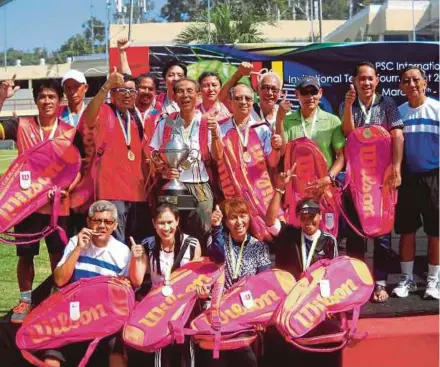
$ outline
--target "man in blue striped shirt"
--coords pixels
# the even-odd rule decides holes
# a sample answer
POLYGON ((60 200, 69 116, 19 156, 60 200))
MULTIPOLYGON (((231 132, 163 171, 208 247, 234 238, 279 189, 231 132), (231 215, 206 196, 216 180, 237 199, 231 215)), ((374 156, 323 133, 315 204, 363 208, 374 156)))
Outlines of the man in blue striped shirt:
POLYGON ((440 102, 426 96, 425 92, 427 85, 426 75, 423 70, 414 66, 403 69, 400 75, 400 87, 409 100, 398 108, 404 122, 404 155, 402 180, 396 210, 395 231, 401 234, 400 241, 400 252, 402 276, 398 285, 392 292, 398 297, 407 297, 409 292, 418 290, 413 278, 413 270, 415 254, 415 233, 423 225, 424 230, 428 237, 428 270, 427 285, 424 298, 439 299, 439 146, 440 102))
POLYGON ((87 228, 83 228, 78 235, 71 238, 64 251, 63 256, 54 271, 54 279, 56 284, 60 287, 70 282, 76 281, 82 278, 91 277, 100 275, 113 276, 127 276, 130 259, 130 251, 127 246, 113 237, 112 232, 117 228, 117 211, 115 206, 111 203, 103 199, 92 204, 89 209, 87 221, 87 228))

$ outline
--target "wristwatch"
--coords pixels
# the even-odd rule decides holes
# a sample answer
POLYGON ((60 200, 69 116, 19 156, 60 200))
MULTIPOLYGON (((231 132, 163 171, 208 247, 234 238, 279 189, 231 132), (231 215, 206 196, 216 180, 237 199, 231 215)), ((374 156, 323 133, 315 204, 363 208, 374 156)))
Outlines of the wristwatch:
POLYGON ((331 180, 332 185, 334 185, 336 180, 336 176, 332 173, 330 172, 327 174, 328 176, 331 180))
POLYGON ((285 188, 284 190, 279 188, 275 188, 275 191, 281 194, 282 195, 286 194, 285 193, 285 188))

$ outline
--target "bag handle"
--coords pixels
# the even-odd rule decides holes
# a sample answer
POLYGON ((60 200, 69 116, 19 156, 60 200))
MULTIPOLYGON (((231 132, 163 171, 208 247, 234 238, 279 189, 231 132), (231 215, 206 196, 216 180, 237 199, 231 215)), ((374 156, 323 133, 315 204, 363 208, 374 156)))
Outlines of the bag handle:
MULTIPOLYGON (((29 351, 22 348, 21 352, 23 357, 30 363, 35 366, 40 367, 50 367, 52 366, 37 357, 29 351)), ((85 367, 87 364, 91 356, 95 350, 98 344, 102 339, 103 338, 95 338, 89 345, 85 354, 83 358, 82 358, 78 367, 85 367)))

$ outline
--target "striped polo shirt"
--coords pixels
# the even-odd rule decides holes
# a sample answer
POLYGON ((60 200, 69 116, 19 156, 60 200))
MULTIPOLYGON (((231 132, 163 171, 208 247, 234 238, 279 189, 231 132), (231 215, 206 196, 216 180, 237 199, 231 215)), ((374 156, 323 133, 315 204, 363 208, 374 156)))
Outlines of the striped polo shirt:
MULTIPOLYGON (((111 237, 106 247, 96 247, 93 243, 87 248, 82 250, 75 266, 75 269, 71 281, 73 282, 83 278, 87 278, 100 275, 111 276, 128 276, 128 272, 131 255, 130 250, 126 245, 112 237, 111 237)), ((65 263, 77 245, 78 237, 74 236, 69 241, 66 247, 62 258, 56 267, 59 267, 65 263)))
POLYGON ((416 108, 411 108, 408 103, 404 103, 399 107, 399 111, 404 123, 404 156, 405 168, 412 173, 425 173, 439 168, 439 132, 440 110, 440 102, 428 97, 424 104, 416 108))

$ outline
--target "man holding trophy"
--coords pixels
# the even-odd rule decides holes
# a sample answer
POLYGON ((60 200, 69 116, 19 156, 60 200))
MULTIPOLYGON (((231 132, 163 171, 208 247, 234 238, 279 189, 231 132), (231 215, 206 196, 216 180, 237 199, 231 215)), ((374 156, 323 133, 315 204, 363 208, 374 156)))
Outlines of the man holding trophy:
MULTIPOLYGON (((206 119, 202 117, 201 112, 195 109, 199 98, 199 87, 197 82, 188 78, 184 78, 174 83, 174 91, 175 99, 181 111, 165 116, 159 123, 150 142, 150 147, 153 151, 155 169, 161 173, 162 178, 171 181, 162 187, 162 196, 158 198, 160 202, 174 202, 182 210, 181 198, 189 194, 193 199, 193 209, 185 211, 182 215, 181 221, 184 232, 196 237, 202 245, 203 252, 210 229, 210 218, 213 206, 213 194, 209 183, 210 179, 212 160, 218 161, 222 159, 223 153, 220 131, 214 114, 209 114, 206 119)), ((185 205, 185 209, 190 209, 189 205, 185 205)))

